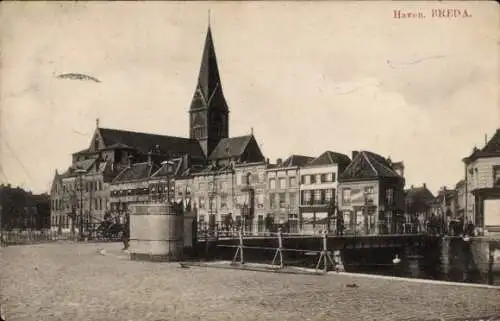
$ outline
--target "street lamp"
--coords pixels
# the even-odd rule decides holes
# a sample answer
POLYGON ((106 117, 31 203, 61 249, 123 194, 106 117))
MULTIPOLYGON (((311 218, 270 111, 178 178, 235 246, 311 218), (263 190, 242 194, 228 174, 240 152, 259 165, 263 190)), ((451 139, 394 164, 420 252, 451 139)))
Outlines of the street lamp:
POLYGON ((80 168, 75 171, 79 178, 80 198, 80 206, 79 225, 79 238, 83 240, 83 175, 87 172, 83 169, 80 168))
MULTIPOLYGON (((160 163, 162 164, 160 165, 165 166, 166 170, 167 188, 167 201, 170 205, 170 178, 171 166, 175 165, 174 164, 174 162, 169 160, 167 160, 160 163)), ((162 194, 163 196, 163 193, 162 194)))
POLYGON ((365 234, 368 235, 370 231, 370 219, 368 216, 368 192, 365 190, 363 193, 363 200, 364 204, 363 208, 364 216, 365 230, 365 234))

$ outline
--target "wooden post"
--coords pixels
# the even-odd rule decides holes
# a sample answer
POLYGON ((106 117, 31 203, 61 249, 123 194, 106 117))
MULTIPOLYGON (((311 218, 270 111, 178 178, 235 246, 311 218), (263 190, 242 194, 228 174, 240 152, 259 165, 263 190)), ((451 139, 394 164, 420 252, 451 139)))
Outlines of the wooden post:
POLYGON ((232 261, 232 264, 236 264, 235 263, 238 257, 238 253, 240 256, 240 264, 244 264, 243 245, 243 228, 240 228, 239 233, 238 231, 239 237, 239 246, 238 246, 232 261))
POLYGON ((323 240, 323 246, 324 258, 323 256, 324 262, 324 272, 326 275, 328 263, 328 256, 327 239, 327 233, 328 232, 324 231, 323 240))
POLYGON ((279 255, 280 259, 280 268, 282 268, 284 267, 283 260, 282 250, 283 246, 282 239, 282 228, 280 227, 277 234, 278 236, 278 248, 273 259, 272 264, 273 265, 275 265, 275 262, 278 255, 279 255))
MULTIPOLYGON (((240 246, 240 264, 244 264, 243 246, 243 231, 242 232, 241 230, 239 234, 240 246)), ((243 227, 242 225, 242 231, 243 229, 243 227)))
POLYGON ((326 274, 327 273, 328 263, 329 262, 334 266, 336 265, 335 264, 331 256, 328 251, 327 242, 327 235, 328 235, 327 231, 323 231, 323 248, 321 252, 320 256, 315 269, 318 270, 322 260, 324 265, 323 269, 323 273, 326 274))

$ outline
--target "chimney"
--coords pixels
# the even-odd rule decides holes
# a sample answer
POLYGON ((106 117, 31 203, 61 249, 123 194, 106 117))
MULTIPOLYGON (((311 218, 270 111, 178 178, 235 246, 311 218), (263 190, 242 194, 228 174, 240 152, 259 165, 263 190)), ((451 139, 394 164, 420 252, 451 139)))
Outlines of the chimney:
POLYGON ((270 159, 268 158, 266 158, 266 164, 269 165, 270 161, 270 159))
POLYGON ((414 189, 414 185, 411 185, 410 188, 413 189, 414 189))
POLYGON ((423 187, 426 188, 427 188, 426 183, 423 183, 423 187))
POLYGON ((282 159, 281 158, 277 158, 276 162, 278 166, 281 166, 282 164, 282 159))
POLYGON ((487 134, 485 134, 485 146, 486 146, 488 141, 487 134))
POLYGON ((354 160, 357 156, 359 153, 359 151, 352 151, 352 156, 351 160, 354 160))

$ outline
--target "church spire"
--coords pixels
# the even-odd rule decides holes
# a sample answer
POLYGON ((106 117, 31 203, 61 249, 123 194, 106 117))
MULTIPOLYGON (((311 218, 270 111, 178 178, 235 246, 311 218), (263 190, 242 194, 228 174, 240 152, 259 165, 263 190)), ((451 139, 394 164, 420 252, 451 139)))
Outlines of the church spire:
POLYGON ((204 108, 213 109, 224 111, 228 110, 226 102, 223 94, 216 54, 212 35, 210 19, 210 10, 209 12, 207 33, 204 46, 200 68, 198 77, 198 81, 191 105, 190 110, 204 108))

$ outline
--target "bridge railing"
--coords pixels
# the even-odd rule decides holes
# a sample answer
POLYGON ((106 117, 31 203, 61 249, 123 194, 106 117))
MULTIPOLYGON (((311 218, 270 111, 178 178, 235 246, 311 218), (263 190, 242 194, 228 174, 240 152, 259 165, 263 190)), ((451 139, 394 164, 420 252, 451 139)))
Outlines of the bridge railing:
POLYGON ((274 224, 266 226, 264 223, 256 222, 252 222, 245 224, 235 224, 229 225, 218 221, 211 224, 207 222, 198 222, 197 229, 197 233, 198 239, 214 238, 223 239, 229 238, 234 239, 238 238, 240 232, 246 237, 270 237, 280 229, 283 235, 289 236, 312 235, 320 235, 325 232, 330 235, 368 236, 369 235, 388 235, 411 234, 428 233, 417 223, 407 223, 396 225, 389 225, 382 223, 377 226, 373 226, 368 229, 361 226, 350 226, 346 228, 339 229, 332 224, 322 223, 294 223, 274 224))
POLYGON ((231 263, 232 265, 248 263, 248 251, 253 252, 255 260, 255 251, 274 252, 273 259, 267 262, 271 264, 264 264, 264 268, 271 269, 283 269, 287 265, 293 266, 294 260, 290 261, 290 256, 296 257, 299 256, 309 256, 314 263, 315 271, 325 273, 329 270, 344 271, 344 266, 341 257, 341 253, 337 250, 333 251, 329 250, 327 241, 328 235, 327 230, 317 235, 318 240, 322 240, 320 247, 307 249, 301 248, 284 247, 284 240, 287 236, 302 235, 295 233, 283 233, 280 227, 277 232, 268 232, 266 237, 271 238, 276 240, 276 246, 270 246, 268 245, 262 246, 253 245, 248 236, 245 237, 241 228, 237 233, 237 240, 235 245, 234 241, 224 244, 217 244, 217 248, 226 248, 235 252, 231 263), (284 257, 288 255, 288 260, 284 257))

